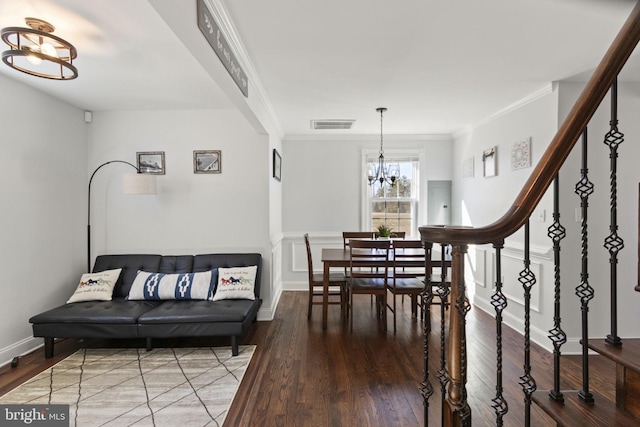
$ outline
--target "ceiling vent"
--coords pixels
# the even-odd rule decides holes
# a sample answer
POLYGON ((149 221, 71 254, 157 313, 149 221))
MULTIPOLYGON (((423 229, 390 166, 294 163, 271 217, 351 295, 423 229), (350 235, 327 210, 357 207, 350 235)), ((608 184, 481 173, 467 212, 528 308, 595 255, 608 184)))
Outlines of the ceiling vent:
POLYGON ((352 128, 356 120, 311 120, 311 128, 315 130, 348 130, 352 128))

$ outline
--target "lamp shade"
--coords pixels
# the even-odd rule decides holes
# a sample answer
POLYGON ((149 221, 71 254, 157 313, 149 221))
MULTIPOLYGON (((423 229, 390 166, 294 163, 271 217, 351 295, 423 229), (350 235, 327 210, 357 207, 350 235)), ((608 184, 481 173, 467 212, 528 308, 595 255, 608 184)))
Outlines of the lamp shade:
POLYGON ((140 195, 152 195, 157 194, 157 183, 156 176, 151 174, 134 173, 122 174, 123 184, 123 194, 140 195))

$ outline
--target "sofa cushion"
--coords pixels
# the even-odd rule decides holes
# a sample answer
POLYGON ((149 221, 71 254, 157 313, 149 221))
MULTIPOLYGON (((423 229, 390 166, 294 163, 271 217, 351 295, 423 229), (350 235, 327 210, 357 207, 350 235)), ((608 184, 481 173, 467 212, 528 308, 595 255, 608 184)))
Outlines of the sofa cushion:
POLYGON ((85 301, 111 301, 114 288, 122 269, 118 268, 119 269, 107 270, 96 273, 86 273, 81 276, 80 282, 75 291, 66 303, 73 303, 85 301))
POLYGON ((116 284, 113 294, 113 298, 125 298, 128 294, 131 286, 139 270, 148 271, 160 271, 161 255, 143 255, 134 254, 132 255, 102 255, 97 257, 94 266, 93 272, 97 272, 107 270, 118 268, 122 268, 122 272, 116 284))
POLYGON ((30 319, 30 323, 110 323, 117 324, 122 323, 126 324, 133 323, 137 323, 141 315, 157 307, 160 302, 152 301, 126 301, 122 299, 108 301, 90 301, 64 305, 34 316, 30 319))
POLYGON ((161 257, 159 269, 157 271, 161 273, 169 274, 176 273, 189 273, 194 271, 193 268, 194 255, 181 255, 177 256, 165 255, 161 257))
POLYGON ((215 293, 213 297, 213 301, 229 299, 247 299, 254 300, 255 296, 254 291, 257 266, 244 266, 246 267, 218 268, 218 282, 215 293))
POLYGON ((165 301, 156 308, 147 312, 140 316, 138 320, 139 324, 160 324, 183 323, 229 322, 243 322, 252 312, 256 310, 256 305, 259 305, 259 301, 241 300, 206 301, 193 300, 189 301, 165 301))
POLYGON ((205 272, 191 273, 167 274, 152 272, 139 271, 132 285, 127 300, 183 300, 198 299, 202 300, 211 299, 217 278, 217 269, 205 272))

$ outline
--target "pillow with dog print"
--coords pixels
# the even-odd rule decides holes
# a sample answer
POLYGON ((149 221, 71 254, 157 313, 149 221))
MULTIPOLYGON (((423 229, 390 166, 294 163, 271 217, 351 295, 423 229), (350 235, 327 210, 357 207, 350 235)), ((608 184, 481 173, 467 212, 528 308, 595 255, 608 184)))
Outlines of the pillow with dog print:
POLYGON ((218 279, 216 291, 212 299, 214 301, 228 299, 242 299, 255 300, 255 296, 254 289, 257 270, 257 266, 247 266, 243 267, 218 268, 218 279))

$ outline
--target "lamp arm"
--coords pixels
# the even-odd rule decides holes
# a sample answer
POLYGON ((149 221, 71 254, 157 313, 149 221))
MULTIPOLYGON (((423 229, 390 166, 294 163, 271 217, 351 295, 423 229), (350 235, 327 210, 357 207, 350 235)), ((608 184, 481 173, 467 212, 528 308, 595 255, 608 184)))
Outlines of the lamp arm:
POLYGON ((92 181, 97 172, 103 167, 109 164, 114 163, 121 163, 126 164, 132 167, 139 173, 141 172, 138 167, 129 162, 120 160, 111 160, 113 161, 108 161, 98 166, 93 172, 90 178, 88 185, 88 192, 87 225, 87 272, 91 272, 91 227, 90 223, 91 215, 90 217, 91 207, 91 187, 92 181))

